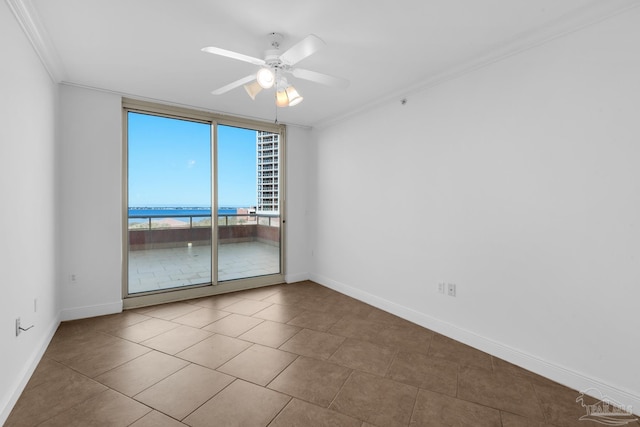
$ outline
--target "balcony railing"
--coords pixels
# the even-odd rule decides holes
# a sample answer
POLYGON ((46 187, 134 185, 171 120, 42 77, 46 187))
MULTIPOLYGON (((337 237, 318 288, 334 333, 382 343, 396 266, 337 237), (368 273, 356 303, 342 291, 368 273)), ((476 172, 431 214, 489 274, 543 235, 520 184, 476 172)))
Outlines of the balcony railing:
MULTIPOLYGON (((139 250, 180 247, 190 245, 211 245, 211 215, 187 215, 130 215, 128 229, 130 250, 139 250)), ((253 214, 230 214, 218 215, 218 240, 220 244, 257 241, 278 246, 280 239, 280 216, 275 214, 253 214)))

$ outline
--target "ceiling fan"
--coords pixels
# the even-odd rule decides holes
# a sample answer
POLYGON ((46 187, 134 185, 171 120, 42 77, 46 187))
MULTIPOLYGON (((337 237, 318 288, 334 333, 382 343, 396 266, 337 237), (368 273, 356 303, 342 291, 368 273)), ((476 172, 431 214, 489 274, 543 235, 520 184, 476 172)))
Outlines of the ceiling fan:
POLYGON ((346 88, 349 84, 349 80, 309 70, 293 67, 299 62, 308 57, 326 45, 324 41, 312 33, 282 53, 279 50, 283 37, 280 33, 269 33, 270 49, 266 51, 264 59, 254 57, 216 47, 206 47, 201 49, 202 51, 246 62, 260 66, 258 72, 244 77, 211 92, 215 95, 221 95, 242 85, 253 100, 261 90, 276 86, 276 105, 280 107, 293 106, 304 100, 297 91, 287 80, 287 75, 291 75, 297 78, 333 87, 346 88))

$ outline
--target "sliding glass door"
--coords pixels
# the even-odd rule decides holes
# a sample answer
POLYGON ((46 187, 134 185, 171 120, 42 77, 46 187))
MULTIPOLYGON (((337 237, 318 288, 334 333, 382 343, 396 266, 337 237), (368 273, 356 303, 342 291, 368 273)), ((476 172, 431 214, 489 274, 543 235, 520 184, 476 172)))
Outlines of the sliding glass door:
POLYGON ((125 109, 126 207, 124 297, 132 297, 195 289, 197 294, 222 292, 282 282, 281 211, 282 166, 281 155, 283 145, 281 129, 232 123, 222 124, 218 121, 125 109))
POLYGON ((211 132, 209 124, 159 116, 128 112, 128 294, 134 294, 206 284, 212 282, 211 231, 211 183, 212 179, 211 132))
POLYGON ((223 281, 256 277, 280 273, 279 163, 279 134, 251 129, 219 125, 217 133, 217 171, 218 219, 217 264, 218 280, 223 281))

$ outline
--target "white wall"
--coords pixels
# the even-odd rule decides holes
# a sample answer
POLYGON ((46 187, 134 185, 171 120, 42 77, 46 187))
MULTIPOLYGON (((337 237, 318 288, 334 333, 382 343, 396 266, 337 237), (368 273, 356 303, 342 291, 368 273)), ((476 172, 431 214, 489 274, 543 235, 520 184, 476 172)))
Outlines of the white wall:
POLYGON ((56 111, 58 100, 57 88, 50 78, 5 2, 0 2, 0 51, 3 55, 0 70, 0 169, 0 223, 2 227, 0 266, 2 296, 0 300, 0 424, 4 423, 59 323, 58 316, 59 309, 56 280, 56 167, 56 111), (24 327, 34 325, 33 329, 16 336, 15 321, 19 316, 24 327), (34 311, 34 298, 38 302, 34 311))
MULTIPOLYGON (((62 290, 62 320, 118 312, 122 307, 122 219, 122 113, 121 98, 113 94, 64 85, 61 88, 62 134, 61 157, 61 203, 63 212, 61 216, 62 244, 61 276, 62 290), (73 273, 76 277, 75 283, 69 279, 73 273)), ((307 198, 307 171, 310 131, 303 128, 290 127, 287 136, 287 189, 286 280, 291 281, 308 279, 307 198)))
POLYGON ((61 179, 60 184, 62 212, 61 216, 62 250, 60 275, 62 303, 62 320, 79 318, 117 312, 122 309, 122 218, 122 111, 121 98, 117 95, 69 86, 61 86, 61 140, 60 153, 61 179), (74 283, 69 276, 73 274, 76 278, 74 283))
POLYGON ((287 128, 286 143, 286 213, 285 218, 286 222, 285 243, 285 280, 290 283, 309 279, 309 209, 309 174, 311 142, 311 133, 310 129, 291 126, 287 128))
POLYGON ((640 37, 640 13, 637 9, 411 96, 403 107, 400 99, 315 132, 315 175, 311 184, 315 198, 312 203, 313 279, 391 311, 576 388, 595 386, 610 396, 640 408, 640 374, 637 345, 640 262, 640 56, 636 54, 640 37), (437 293, 438 282, 457 283, 456 299, 437 293))

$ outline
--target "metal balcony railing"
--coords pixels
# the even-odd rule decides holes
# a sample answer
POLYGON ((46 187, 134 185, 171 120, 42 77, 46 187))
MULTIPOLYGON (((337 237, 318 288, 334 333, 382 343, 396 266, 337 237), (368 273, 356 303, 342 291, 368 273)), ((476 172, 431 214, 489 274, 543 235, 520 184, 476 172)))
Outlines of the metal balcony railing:
MULTIPOLYGON (((129 215, 128 239, 130 250, 136 250, 179 247, 185 245, 211 245, 212 229, 211 216, 206 214, 182 214, 169 215, 164 214, 152 215, 129 215)), ((274 245, 278 245, 280 240, 280 216, 276 214, 239 213, 218 215, 217 234, 218 243, 222 244, 231 243, 257 241, 274 245)))
MULTIPOLYGON (((164 214, 156 215, 129 215, 129 230, 145 230, 175 228, 190 228, 211 227, 211 215, 205 214, 168 215, 164 214), (169 220, 165 222, 159 220, 169 220)), ((257 225, 264 225, 272 227, 280 227, 280 216, 273 214, 259 214, 251 213, 241 214, 230 214, 218 215, 218 226, 257 225)))

